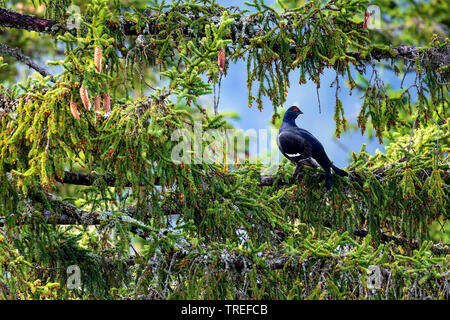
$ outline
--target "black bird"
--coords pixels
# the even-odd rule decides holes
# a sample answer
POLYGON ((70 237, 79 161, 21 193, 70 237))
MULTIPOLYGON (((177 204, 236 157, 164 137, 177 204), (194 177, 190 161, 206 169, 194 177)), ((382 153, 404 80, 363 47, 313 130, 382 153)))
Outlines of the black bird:
POLYGON ((340 176, 348 176, 348 173, 336 167, 330 160, 325 152, 324 148, 320 142, 311 133, 304 129, 298 127, 295 122, 296 118, 303 113, 298 107, 292 105, 286 112, 284 116, 283 121, 279 130, 277 138, 277 142, 279 149, 284 156, 296 164, 300 161, 312 157, 325 170, 326 176, 326 182, 325 184, 328 191, 332 188, 331 169, 340 176))

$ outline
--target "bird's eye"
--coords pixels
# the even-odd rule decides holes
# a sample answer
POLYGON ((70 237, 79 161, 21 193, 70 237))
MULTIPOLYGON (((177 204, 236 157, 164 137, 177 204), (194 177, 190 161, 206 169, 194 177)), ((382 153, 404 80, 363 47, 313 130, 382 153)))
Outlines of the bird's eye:
POLYGON ((298 112, 300 110, 297 108, 293 108, 293 111, 298 112))

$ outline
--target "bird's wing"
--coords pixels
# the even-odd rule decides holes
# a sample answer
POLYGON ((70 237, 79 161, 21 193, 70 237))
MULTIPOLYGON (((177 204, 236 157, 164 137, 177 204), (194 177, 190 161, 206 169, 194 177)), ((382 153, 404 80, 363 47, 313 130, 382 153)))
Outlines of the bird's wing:
POLYGON ((301 136, 306 140, 314 147, 314 145, 321 146, 323 145, 320 142, 313 134, 306 130, 302 128, 299 128, 298 130, 301 136))
POLYGON ((307 130, 299 128, 299 134, 310 144, 312 151, 312 157, 323 167, 325 171, 329 170, 329 168, 332 164, 331 160, 328 157, 323 146, 320 141, 309 132, 307 130))
POLYGON ((308 158, 312 156, 312 147, 309 141, 307 141, 299 130, 296 130, 284 130, 279 133, 278 136, 277 142, 281 152, 290 158, 308 158))

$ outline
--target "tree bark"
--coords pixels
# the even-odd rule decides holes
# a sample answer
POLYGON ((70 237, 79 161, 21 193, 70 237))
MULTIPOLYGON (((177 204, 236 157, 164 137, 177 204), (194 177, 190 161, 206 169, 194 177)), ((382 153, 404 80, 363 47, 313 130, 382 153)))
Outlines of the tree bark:
POLYGON ((41 18, 31 15, 27 15, 18 13, 11 10, 0 8, 0 25, 4 27, 20 29, 31 31, 41 32, 48 33, 55 33, 60 30, 59 28, 55 29, 51 29, 55 26, 59 24, 59 22, 54 20, 50 20, 41 18))

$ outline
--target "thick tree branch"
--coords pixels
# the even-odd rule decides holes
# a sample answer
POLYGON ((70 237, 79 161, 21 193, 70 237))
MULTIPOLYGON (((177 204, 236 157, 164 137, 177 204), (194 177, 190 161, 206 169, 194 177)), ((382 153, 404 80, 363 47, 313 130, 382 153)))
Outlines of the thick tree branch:
POLYGON ((44 32, 47 33, 56 31, 59 29, 53 30, 51 29, 55 26, 58 25, 59 21, 45 19, 41 18, 31 15, 27 15, 18 13, 11 10, 0 8, 0 26, 6 27, 10 28, 23 29, 30 31, 44 32))
POLYGON ((419 58, 419 60, 422 65, 429 64, 433 70, 443 66, 450 65, 450 46, 439 48, 432 47, 423 49, 413 46, 390 46, 389 48, 383 49, 375 47, 372 48, 369 54, 364 57, 358 52, 349 52, 346 54, 362 62, 374 59, 378 61, 385 59, 394 59, 401 58, 405 60, 415 62, 416 58, 419 58))
MULTIPOLYGON (((113 174, 107 174, 103 175, 95 173, 77 173, 65 171, 63 179, 57 180, 62 183, 78 185, 91 186, 95 181, 95 179, 103 178, 108 186, 115 186, 116 180, 113 174)), ((288 185, 294 183, 296 179, 293 177, 287 181, 276 176, 269 176, 261 175, 260 178, 259 186, 272 186, 275 182, 278 185, 288 185)), ((423 169, 418 172, 418 180, 425 181, 427 177, 431 175, 433 169, 423 169)), ((385 180, 385 172, 390 168, 382 168, 374 171, 373 173, 376 178, 380 180, 385 180)), ((364 179, 355 171, 348 171, 350 179, 362 181, 364 179)), ((446 170, 442 172, 441 178, 447 183, 450 179, 450 170, 446 170)), ((126 186, 130 187, 132 183, 127 183, 126 186)), ((160 183, 156 179, 155 184, 160 183)))
MULTIPOLYGON (((292 178, 287 181, 277 178, 277 176, 261 176, 259 186, 272 186, 275 182, 279 185, 288 185, 294 183, 296 179, 292 178)), ((418 172, 418 179, 423 182, 432 173, 433 169, 423 169, 418 172)), ((380 181, 386 179, 386 173, 387 169, 383 169, 379 169, 373 172, 374 176, 380 181)), ((357 172, 353 171, 348 171, 350 179, 362 181, 363 179, 357 172)), ((448 182, 450 178, 450 169, 442 172, 441 176, 444 181, 448 182)))
POLYGON ((115 186, 116 180, 115 176, 111 174, 84 173, 80 173, 65 171, 62 179, 56 180, 61 183, 68 184, 88 186, 91 186, 97 179, 102 178, 108 186, 115 186))

